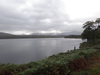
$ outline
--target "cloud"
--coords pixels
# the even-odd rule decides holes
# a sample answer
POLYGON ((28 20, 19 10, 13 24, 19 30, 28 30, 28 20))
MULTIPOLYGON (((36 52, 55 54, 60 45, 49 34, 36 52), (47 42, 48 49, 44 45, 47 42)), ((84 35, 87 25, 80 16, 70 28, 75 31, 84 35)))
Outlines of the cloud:
MULTIPOLYGON (((0 0, 0 31, 8 32, 13 33, 21 32, 19 33, 39 32, 45 31, 50 32, 56 31, 61 32, 67 32, 76 31, 74 30, 78 31, 82 31, 82 25, 86 20, 93 19, 93 17, 89 17, 88 19, 84 18, 80 18, 72 19, 72 14, 74 15, 76 15, 72 13, 75 11, 73 9, 71 13, 71 10, 67 8, 70 7, 71 7, 70 5, 70 1, 68 0, 69 1, 63 0, 0 0), (68 13, 70 12, 71 14, 68 13)), ((74 8, 74 2, 72 6, 74 8)), ((74 17, 77 17, 77 13, 76 16, 74 17)), ((76 8, 79 9, 81 8, 76 8)))

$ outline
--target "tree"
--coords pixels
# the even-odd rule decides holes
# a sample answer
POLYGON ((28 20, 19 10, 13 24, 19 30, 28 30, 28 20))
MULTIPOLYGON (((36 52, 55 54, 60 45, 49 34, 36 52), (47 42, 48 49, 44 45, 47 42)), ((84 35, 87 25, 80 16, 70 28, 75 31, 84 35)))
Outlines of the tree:
POLYGON ((98 24, 99 27, 100 25, 100 18, 96 18, 98 19, 94 22, 98 24))
POLYGON ((81 35, 82 37, 82 39, 87 39, 88 43, 89 42, 93 39, 91 37, 93 36, 91 34, 93 33, 87 28, 86 28, 81 35))
POLYGON ((96 28, 94 24, 96 22, 91 21, 88 21, 83 24, 83 28, 85 29, 83 33, 82 34, 83 39, 88 39, 86 40, 91 41, 91 39, 94 43, 94 38, 95 40, 94 35, 96 28))
POLYGON ((92 21, 88 21, 83 24, 84 25, 83 28, 85 29, 89 29, 90 30, 95 26, 93 24, 95 23, 92 21))
POLYGON ((100 30, 100 18, 96 18, 98 19, 94 22, 97 24, 97 29, 100 30))
POLYGON ((95 39, 100 39, 100 18, 97 18, 94 23, 94 21, 88 21, 83 24, 84 31, 83 31, 82 35, 82 39, 87 39, 89 41, 93 41, 93 43, 95 39))
POLYGON ((97 18, 95 22, 97 28, 96 31, 96 38, 99 39, 100 39, 100 18, 97 18))

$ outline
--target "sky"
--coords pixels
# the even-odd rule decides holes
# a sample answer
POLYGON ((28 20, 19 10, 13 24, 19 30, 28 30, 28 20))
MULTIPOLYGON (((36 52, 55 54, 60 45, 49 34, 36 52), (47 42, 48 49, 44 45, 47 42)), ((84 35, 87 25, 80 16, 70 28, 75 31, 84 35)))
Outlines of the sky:
POLYGON ((40 33, 62 33, 77 32, 81 32, 83 31, 82 27, 85 22, 87 21, 96 20, 100 15, 100 0, 0 0, 0 32, 6 32, 14 34, 23 34, 40 33))

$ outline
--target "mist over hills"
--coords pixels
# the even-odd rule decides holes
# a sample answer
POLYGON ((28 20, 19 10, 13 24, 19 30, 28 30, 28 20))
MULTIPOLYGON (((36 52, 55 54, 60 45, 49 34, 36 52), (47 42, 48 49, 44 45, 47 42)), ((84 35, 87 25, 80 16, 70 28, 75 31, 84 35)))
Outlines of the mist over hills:
POLYGON ((0 36, 7 36, 14 35, 9 33, 4 32, 0 32, 0 36))
MULTIPOLYGON (((68 32, 56 33, 33 33, 29 35, 81 35, 82 32, 78 31, 70 31, 72 32, 68 32)), ((0 32, 0 36, 12 35, 11 36, 16 34, 13 34, 5 32, 0 32)), ((26 35, 25 33, 24 35, 26 35)), ((23 35, 23 34, 22 33, 22 35, 23 35)))
POLYGON ((60 37, 66 37, 66 38, 74 38, 74 36, 76 37, 78 35, 80 37, 79 35, 81 35, 81 32, 78 32, 78 31, 72 31, 72 32, 64 32, 64 33, 33 33, 29 35, 26 35, 24 34, 24 35, 14 35, 15 34, 5 33, 5 32, 0 32, 0 39, 17 39, 17 38, 60 38, 60 37), (75 35, 73 36, 73 35, 75 35), (71 36, 70 35, 71 35, 71 36))
POLYGON ((72 31, 70 32, 57 33, 33 33, 30 35, 81 35, 82 32, 78 31, 72 31))

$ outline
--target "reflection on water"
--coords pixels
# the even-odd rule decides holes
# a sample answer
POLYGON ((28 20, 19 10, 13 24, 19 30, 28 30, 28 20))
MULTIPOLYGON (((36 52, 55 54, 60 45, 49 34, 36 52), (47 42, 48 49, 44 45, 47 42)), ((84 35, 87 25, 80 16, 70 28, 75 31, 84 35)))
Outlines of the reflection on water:
POLYGON ((34 61, 40 60, 51 55, 56 54, 62 52, 66 52, 68 50, 74 49, 74 45, 77 49, 79 47, 79 43, 83 42, 82 41, 81 39, 73 39, 57 38, 40 38, 36 39, 8 39, 4 40, 6 39, 1 39, 0 42, 0 63, 14 63, 18 64, 25 63, 29 62, 34 61))

